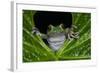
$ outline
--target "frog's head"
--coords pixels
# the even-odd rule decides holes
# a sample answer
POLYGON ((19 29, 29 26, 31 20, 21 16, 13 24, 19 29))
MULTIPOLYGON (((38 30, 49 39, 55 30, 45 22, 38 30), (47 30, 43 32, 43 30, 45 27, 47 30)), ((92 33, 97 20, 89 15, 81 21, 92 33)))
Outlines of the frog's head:
POLYGON ((50 36, 55 36, 55 37, 61 34, 64 34, 63 24, 57 25, 59 26, 54 26, 50 24, 48 27, 47 35, 50 36))

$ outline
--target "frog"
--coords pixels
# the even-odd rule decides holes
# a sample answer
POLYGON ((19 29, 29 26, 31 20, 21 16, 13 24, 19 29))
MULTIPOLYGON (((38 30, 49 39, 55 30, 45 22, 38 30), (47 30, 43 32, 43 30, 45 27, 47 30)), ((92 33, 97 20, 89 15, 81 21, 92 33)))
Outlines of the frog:
POLYGON ((34 27, 34 28, 32 32, 35 33, 37 34, 35 35, 38 35, 43 39, 47 40, 48 44, 49 47, 54 51, 55 51, 59 50, 62 45, 64 44, 65 40, 69 40, 69 41, 80 37, 78 35, 80 34, 78 32, 74 32, 74 28, 76 28, 76 26, 72 26, 72 28, 65 28, 64 30, 62 22, 60 25, 54 26, 51 24, 49 25, 47 30, 47 34, 42 33, 37 29, 39 28, 34 27))
POLYGON ((77 28, 76 28, 76 24, 73 24, 73 19, 72 12, 68 12, 56 11, 36 11, 36 13, 34 14, 32 19, 34 20, 34 26, 32 30, 32 33, 40 36, 46 45, 50 47, 53 51, 58 51, 59 49, 63 44, 65 40, 69 40, 68 41, 78 38, 78 33, 75 32, 74 29, 79 29, 77 28))

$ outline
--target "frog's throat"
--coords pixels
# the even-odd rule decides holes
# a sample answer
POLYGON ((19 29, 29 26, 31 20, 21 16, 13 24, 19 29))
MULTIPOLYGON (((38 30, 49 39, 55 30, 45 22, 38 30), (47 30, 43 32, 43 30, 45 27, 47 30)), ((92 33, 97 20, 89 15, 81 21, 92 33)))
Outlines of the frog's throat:
POLYGON ((49 44, 50 48, 51 48, 55 51, 57 51, 63 44, 66 38, 65 39, 65 35, 60 35, 56 37, 49 37, 47 40, 49 44))

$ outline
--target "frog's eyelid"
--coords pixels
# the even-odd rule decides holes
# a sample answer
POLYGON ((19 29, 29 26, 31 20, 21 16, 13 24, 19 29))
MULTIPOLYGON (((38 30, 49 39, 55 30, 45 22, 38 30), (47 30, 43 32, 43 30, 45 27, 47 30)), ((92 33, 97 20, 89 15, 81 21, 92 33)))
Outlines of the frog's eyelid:
POLYGON ((59 26, 59 27, 63 28, 64 24, 61 23, 59 26))
POLYGON ((51 23, 49 26, 50 27, 52 27, 50 28, 54 27, 51 23))
POLYGON ((48 26, 48 27, 51 31, 54 26, 51 24, 48 26))
POLYGON ((63 29, 64 25, 62 23, 58 26, 63 30, 65 29, 63 29))

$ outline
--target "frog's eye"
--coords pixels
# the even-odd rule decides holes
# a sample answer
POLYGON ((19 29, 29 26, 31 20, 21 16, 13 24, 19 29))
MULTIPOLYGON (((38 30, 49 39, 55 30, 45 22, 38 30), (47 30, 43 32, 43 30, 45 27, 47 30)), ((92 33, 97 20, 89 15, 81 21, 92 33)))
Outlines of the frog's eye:
POLYGON ((59 27, 62 28, 65 26, 62 24, 60 24, 59 27))
POLYGON ((54 26, 50 24, 48 27, 48 30, 52 30, 54 26))
POLYGON ((59 26, 63 31, 64 26, 65 25, 61 24, 59 26))

